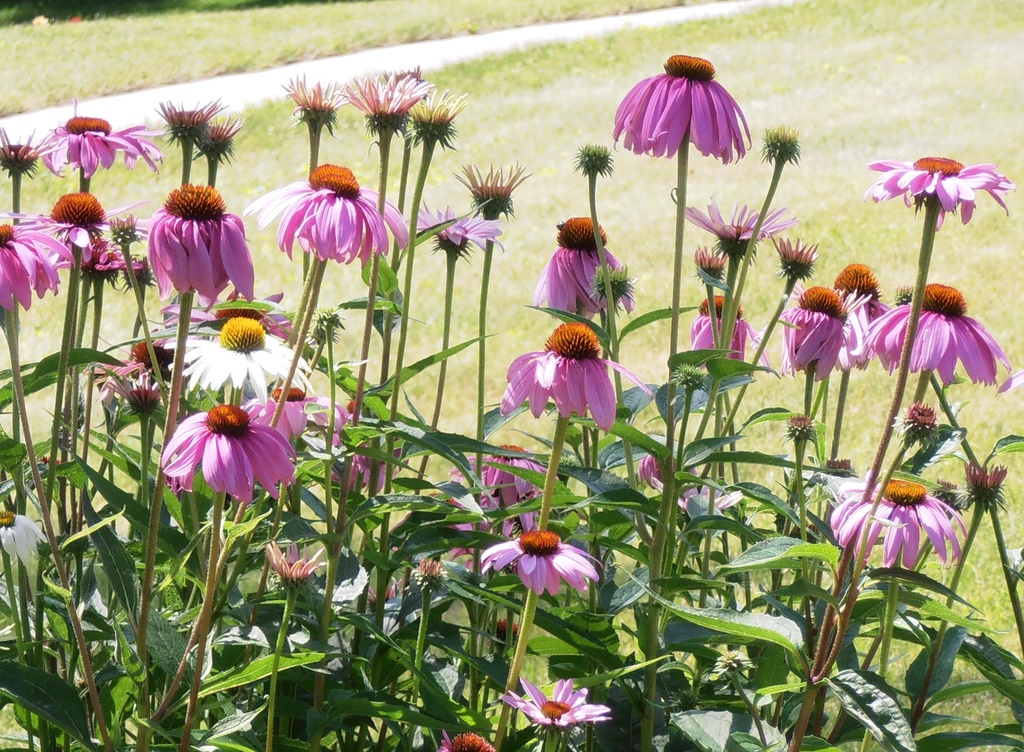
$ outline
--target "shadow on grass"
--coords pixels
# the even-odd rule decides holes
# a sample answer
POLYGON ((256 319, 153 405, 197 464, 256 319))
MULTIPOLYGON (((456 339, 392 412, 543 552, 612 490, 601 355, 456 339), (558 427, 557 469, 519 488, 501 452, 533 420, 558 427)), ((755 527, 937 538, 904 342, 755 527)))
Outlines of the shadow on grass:
POLYGON ((367 0, 6 0, 0 4, 0 24, 28 23, 38 16, 43 16, 52 21, 67 21, 76 17, 85 20, 121 16, 141 16, 174 12, 192 12, 236 10, 294 5, 326 4, 330 2, 363 2, 367 0))

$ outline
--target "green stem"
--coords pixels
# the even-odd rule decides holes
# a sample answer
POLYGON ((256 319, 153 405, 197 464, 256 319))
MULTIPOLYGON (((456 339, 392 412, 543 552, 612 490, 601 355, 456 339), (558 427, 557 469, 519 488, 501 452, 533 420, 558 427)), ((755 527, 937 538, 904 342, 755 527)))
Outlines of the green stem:
POLYGON ((834 420, 832 448, 831 449, 830 458, 834 460, 838 458, 843 422, 850 381, 850 371, 843 371, 841 376, 834 420))
POLYGON ((182 142, 182 179, 181 184, 186 186, 190 181, 190 177, 194 151, 192 141, 186 138, 182 142))
POLYGON ((414 657, 414 673, 410 704, 415 706, 419 696, 420 676, 422 671, 428 627, 432 593, 429 588, 422 591, 423 599, 423 606, 418 627, 414 657))
MULTIPOLYGON (((898 602, 899 586, 897 582, 891 580, 888 585, 882 637, 879 661, 878 675, 884 679, 887 672, 895 620, 898 610, 898 602)), ((861 752, 866 752, 871 748, 873 736, 871 731, 866 730, 861 745, 861 752)))
MULTIPOLYGON (((449 348, 454 294, 454 286, 457 264, 459 257, 458 253, 448 252, 447 255, 442 339, 441 352, 445 352, 449 348)), ((436 390, 434 407, 430 424, 430 431, 436 431, 440 418, 447 374, 448 358, 444 358, 439 365, 438 380, 436 390)), ((426 454, 423 459, 420 466, 418 477, 423 478, 430 455, 426 454)))
POLYGON ((271 670, 267 717, 267 732, 265 752, 273 752, 273 742, 278 679, 281 657, 287 637, 288 627, 292 617, 298 593, 294 587, 288 587, 285 607, 275 645, 271 670))
MULTIPOLYGON (((83 463, 87 463, 89 454, 92 414, 94 399, 93 391, 95 379, 95 369, 90 369, 86 381, 84 422, 81 457, 83 463)), ((103 303, 103 281, 97 280, 94 285, 93 304, 93 325, 90 342, 90 347, 95 351, 98 347, 100 334, 103 303)))
MULTIPOLYGON (((519 634, 505 689, 506 694, 512 692, 517 689, 522 668, 525 661, 527 647, 532 629, 535 616, 538 598, 538 594, 532 589, 527 592, 520 625, 519 634)), ((506 703, 502 703, 498 726, 495 735, 494 747, 496 752, 500 752, 506 734, 511 712, 511 706, 506 703)))
POLYGON ((190 752, 192 730, 199 712, 200 697, 199 693, 203 678, 205 656, 213 609, 216 598, 221 541, 221 532, 223 513, 226 497, 224 492, 216 492, 211 503, 212 520, 210 530, 210 542, 206 581, 204 587, 203 601, 196 632, 196 647, 195 672, 192 680, 188 704, 179 747, 180 752, 190 752))
MULTIPOLYGON (((146 312, 143 291, 135 273, 130 252, 130 244, 126 243, 120 247, 121 254, 126 267, 125 271, 136 302, 137 310, 137 322, 141 327, 151 364, 158 363, 146 312)), ((166 387, 160 367, 151 368, 153 377, 160 388, 160 393, 166 409, 168 396, 166 391, 166 387)))
POLYGON ((271 427, 275 427, 280 420, 287 402, 289 393, 305 348, 306 340, 315 311, 318 298, 327 264, 326 260, 317 259, 309 276, 309 292, 304 301, 303 315, 298 328, 293 330, 294 346, 292 358, 287 375, 282 384, 280 396, 271 421, 271 427))
POLYGON ((559 416, 556 422, 555 432, 553 437, 543 493, 542 504, 538 519, 538 530, 547 530, 550 515, 555 483, 562 456, 569 423, 569 418, 559 416))
POLYGON ((207 185, 214 188, 217 178, 219 164, 219 160, 213 156, 207 156, 208 168, 208 174, 207 185))
POLYGON ((813 419, 812 406, 813 408, 813 398, 814 378, 817 364, 816 360, 809 363, 806 370, 804 396, 804 415, 813 419))
POLYGON ((990 514, 993 532, 995 536, 1001 564, 1015 621, 1015 625, 1022 653, 1024 656, 1024 610, 1022 610, 1021 602, 1016 583, 1016 575, 1010 562, 999 516, 997 504, 990 504, 990 514))

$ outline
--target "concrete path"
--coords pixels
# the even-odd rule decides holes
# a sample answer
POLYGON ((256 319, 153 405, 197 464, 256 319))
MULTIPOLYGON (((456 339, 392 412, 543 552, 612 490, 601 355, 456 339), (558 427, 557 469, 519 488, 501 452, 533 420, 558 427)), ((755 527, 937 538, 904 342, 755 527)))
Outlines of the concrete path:
MULTIPOLYGON (((78 103, 80 113, 106 119, 116 128, 156 121, 158 104, 168 101, 186 106, 199 105, 218 100, 230 111, 235 112, 271 100, 284 98, 282 87, 292 79, 305 76, 308 82, 345 82, 386 71, 408 69, 420 66, 425 72, 461 62, 523 49, 528 47, 608 35, 624 29, 649 28, 729 16, 765 7, 793 4, 799 0, 724 0, 702 5, 664 9, 624 15, 538 25, 483 34, 413 43, 296 63, 269 70, 223 76, 103 97, 78 103)), ((33 133, 41 135, 69 119, 73 110, 69 104, 0 119, 0 125, 14 141, 21 141, 33 133)))

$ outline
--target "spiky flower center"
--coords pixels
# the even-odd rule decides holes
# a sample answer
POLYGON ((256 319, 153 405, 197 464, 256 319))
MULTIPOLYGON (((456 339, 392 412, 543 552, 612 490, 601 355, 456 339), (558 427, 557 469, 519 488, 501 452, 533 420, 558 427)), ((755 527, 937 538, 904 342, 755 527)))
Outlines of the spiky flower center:
POLYGON ((565 703, 550 700, 543 703, 540 708, 542 714, 547 718, 554 721, 558 720, 570 710, 570 706, 565 703))
POLYGON ((224 308, 220 309, 215 312, 215 318, 223 320, 229 320, 235 318, 244 318, 262 322, 263 316, 262 312, 254 309, 244 308, 233 308, 224 308))
MULTIPOLYGON (((305 391, 299 388, 292 387, 289 390, 286 401, 293 402, 303 401, 306 397, 305 391)), ((272 399, 275 401, 279 401, 282 393, 282 388, 275 388, 272 393, 272 399)))
POLYGON ((9 528, 13 527, 16 519, 16 515, 9 511, 3 510, 5 511, 0 511, 0 527, 5 528, 9 528))
POLYGON ((235 352, 248 353, 263 349, 266 344, 266 333, 264 327, 257 321, 246 318, 233 318, 227 320, 220 332, 219 340, 222 347, 235 352))
POLYGON ((324 164, 314 169, 311 173, 309 179, 309 185, 315 190, 331 190, 338 196, 352 200, 358 198, 360 194, 360 186, 353 173, 349 168, 330 164, 324 164))
POLYGON ((558 326, 545 342, 545 350, 573 360, 599 359, 601 352, 600 340, 589 326, 580 322, 569 322, 558 326))
POLYGON ((105 135, 110 135, 112 129, 109 122, 101 118, 77 116, 68 120, 65 126, 66 130, 71 134, 76 135, 82 135, 88 132, 99 132, 105 135))
POLYGON ((922 485, 912 482, 900 480, 891 480, 886 487, 885 496, 890 502, 899 506, 916 506, 924 502, 927 494, 926 488, 922 485))
POLYGON ((940 174, 948 176, 959 174, 964 168, 963 164, 955 160, 942 157, 925 157, 915 161, 913 164, 914 169, 928 172, 934 174, 940 174))
POLYGON ((105 218, 104 209, 96 197, 89 192, 67 194, 58 199, 51 212, 51 219, 59 223, 81 227, 91 227, 102 223, 105 218))
POLYGON ((555 532, 535 530, 522 533, 519 539, 519 545, 524 554, 541 557, 549 557, 554 555, 558 550, 561 543, 560 537, 555 532))
MULTIPOLYGON (((155 370, 149 350, 145 340, 134 345, 131 349, 129 357, 131 361, 142 365, 151 371, 155 370)), ((169 369, 173 362, 173 350, 157 345, 153 345, 153 351, 157 361, 156 366, 163 371, 169 369)))
POLYGON ((525 452, 524 448, 518 445, 504 444, 506 445, 501 445, 501 448, 510 451, 525 452))
POLYGON ((849 293, 854 293, 858 295, 869 295, 876 300, 880 298, 880 289, 877 277, 867 265, 854 263, 845 267, 835 279, 834 288, 840 292, 849 293))
POLYGON ((838 294, 833 290, 825 287, 815 286, 806 290, 800 298, 799 305, 802 309, 814 312, 823 313, 833 318, 842 319, 845 315, 843 304, 838 294))
POLYGON ((215 188, 205 185, 196 185, 188 184, 172 190, 164 204, 165 211, 172 215, 182 219, 197 221, 216 220, 222 218, 226 210, 226 205, 220 193, 215 188))
POLYGON ((693 80, 705 82, 713 80, 716 72, 713 64, 707 60, 699 57, 686 55, 674 55, 669 57, 664 66, 665 71, 668 75, 679 78, 687 78, 693 80))
POLYGON ((926 285, 922 306, 923 310, 944 315, 953 318, 965 317, 967 310, 967 304, 964 295, 953 287, 936 283, 926 285))
MULTIPOLYGON (((720 319, 722 317, 725 304, 725 297, 716 295, 714 299, 716 313, 716 317, 720 319)), ((707 298, 701 301, 699 308, 700 315, 709 316, 710 307, 707 298)), ((744 311, 742 305, 738 308, 737 319, 744 319, 744 311)))
POLYGON ((213 433, 238 438, 246 437, 250 431, 250 417, 246 411, 237 406, 222 404, 213 408, 208 412, 206 423, 208 429, 213 433))
MULTIPOLYGON (((558 224, 557 244, 561 247, 578 251, 596 251, 597 249, 592 220, 584 217, 574 217, 558 224)), ((603 244, 607 244, 607 236, 603 228, 598 225, 603 244)))
POLYGON ((453 737, 450 744, 451 752, 494 752, 494 747, 479 735, 467 732, 453 737))
POLYGON ((14 238, 14 227, 10 224, 2 224, 0 227, 0 246, 10 243, 14 238))

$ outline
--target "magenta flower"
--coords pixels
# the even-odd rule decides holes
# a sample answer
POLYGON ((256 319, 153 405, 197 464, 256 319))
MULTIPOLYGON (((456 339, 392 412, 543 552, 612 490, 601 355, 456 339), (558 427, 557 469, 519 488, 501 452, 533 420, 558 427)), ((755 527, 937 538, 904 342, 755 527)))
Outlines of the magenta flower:
MULTIPOLYGON (((546 469, 542 465, 531 459, 523 457, 512 457, 492 455, 484 457, 484 467, 481 477, 485 490, 480 499, 481 508, 487 510, 507 509, 522 502, 536 498, 541 495, 541 489, 531 482, 508 471, 505 467, 526 469, 543 475, 546 469)), ((520 530, 526 531, 536 529, 536 511, 505 519, 502 534, 508 537, 514 532, 517 522, 520 530)), ((453 468, 449 476, 461 484, 467 480, 459 470, 453 468)), ((515 445, 502 445, 503 449, 520 452, 526 452, 522 447, 515 445)), ((470 464, 476 469, 475 457, 470 457, 470 464)))
POLYGON ((521 711, 534 723, 541 726, 561 728, 583 723, 611 720, 611 710, 608 706, 586 703, 588 689, 573 690, 573 680, 567 679, 559 680, 556 684, 550 699, 534 684, 523 678, 520 681, 526 693, 523 697, 508 693, 501 698, 505 703, 521 711))
MULTIPOLYGON (((691 349, 715 349, 714 332, 708 300, 706 298, 700 302, 698 315, 691 326, 691 349)), ((738 312, 731 344, 730 358, 741 360, 745 360, 746 354, 746 346, 748 342, 756 347, 760 341, 760 335, 756 329, 744 319, 744 313, 741 305, 738 312)), ((715 295, 715 302, 717 325, 720 331, 722 314, 725 301, 724 296, 715 295)), ((768 361, 766 353, 762 353, 760 360, 761 365, 768 366, 768 361)))
POLYGON ((547 340, 544 351, 527 353, 518 357, 510 364, 507 374, 508 384, 501 403, 501 411, 504 416, 528 399, 533 416, 540 417, 549 399, 553 399, 560 416, 566 418, 572 415, 585 416, 588 409, 598 427, 607 432, 615 420, 616 403, 613 386, 605 368, 610 366, 635 382, 650 393, 635 375, 613 361, 602 359, 600 342, 590 327, 580 321, 561 324, 547 340))
MULTIPOLYGON (((967 305, 964 296, 953 287, 933 283, 926 286, 917 334, 911 351, 909 367, 912 372, 934 370, 945 384, 952 383, 957 360, 961 362, 972 382, 993 385, 997 378, 997 361, 1010 370, 1010 365, 1005 353, 979 322, 966 315, 967 305)), ((868 332, 869 346, 878 356, 883 366, 891 373, 897 368, 904 343, 910 314, 910 305, 896 307, 876 320, 868 332)))
POLYGON ((313 254, 322 261, 330 259, 347 264, 358 258, 364 266, 371 258, 371 253, 385 254, 389 247, 387 233, 389 227, 400 248, 408 243, 408 232, 401 214, 392 204, 386 202, 383 216, 377 211, 378 193, 361 187, 350 169, 326 163, 316 168, 310 175, 308 182, 296 182, 267 194, 250 204, 243 213, 247 216, 259 212, 258 226, 262 231, 278 214, 282 215, 278 233, 279 247, 291 257, 296 239, 304 252, 313 254))
POLYGON ((840 351, 849 338, 854 322, 847 317, 851 309, 861 302, 844 299, 832 289, 818 286, 809 288, 799 296, 796 308, 785 310, 780 318, 792 326, 785 327, 783 334, 783 352, 781 368, 783 374, 806 370, 811 364, 815 364, 815 381, 821 381, 828 377, 837 364, 840 351))
POLYGON ((867 334, 872 323, 891 309, 880 301, 881 292, 877 278, 868 266, 861 264, 850 264, 842 270, 836 278, 833 287, 839 294, 857 298, 863 298, 866 302, 850 312, 851 326, 847 337, 839 353, 838 366, 841 371, 848 372, 856 368, 864 369, 874 356, 874 352, 868 343, 867 334))
POLYGON ((49 216, 7 215, 23 218, 18 231, 30 230, 44 232, 64 243, 73 245, 81 249, 83 262, 88 263, 94 251, 98 252, 104 250, 109 246, 102 236, 110 229, 109 217, 129 208, 123 207, 107 212, 93 194, 86 192, 79 192, 62 195, 55 203, 49 216))
POLYGON ((451 207, 433 212, 426 208, 419 210, 417 223, 418 231, 422 232, 451 221, 453 223, 435 235, 440 250, 456 253, 462 256, 468 255, 470 244, 476 245, 479 249, 484 250, 488 241, 492 241, 503 249, 502 244, 497 239, 502 233, 500 221, 474 217, 459 217, 451 207))
POLYGON ((854 481, 843 485, 838 491, 840 503, 833 512, 830 521, 838 543, 844 547, 861 540, 865 526, 869 526, 866 541, 868 555, 880 536, 884 534, 883 563, 885 567, 894 566, 901 558, 904 569, 915 569, 921 557, 922 530, 930 541, 943 565, 957 563, 962 553, 959 535, 966 536, 966 528, 958 513, 936 497, 928 495, 925 487, 916 483, 900 480, 891 480, 888 484, 873 517, 869 517, 873 504, 863 500, 866 484, 861 481, 854 481))
POLYGON ((481 573, 493 569, 502 569, 515 565, 518 575, 525 586, 540 595, 546 591, 558 595, 563 580, 572 587, 582 592, 587 588, 586 580, 598 580, 598 574, 589 555, 577 548, 563 543, 556 532, 535 530, 523 532, 517 540, 500 543, 485 550, 481 556, 481 573))
POLYGON ((146 130, 144 126, 135 126, 115 132, 108 121, 99 118, 78 116, 76 101, 73 110, 73 117, 52 132, 47 140, 47 153, 42 155, 43 162, 52 173, 60 177, 64 166, 68 164, 75 170, 79 170, 86 179, 91 178, 100 166, 107 170, 113 165, 118 151, 122 152, 125 166, 132 170, 140 156, 154 172, 163 155, 149 137, 159 135, 159 132, 146 130))
POLYGON ((242 503, 252 502, 255 481, 259 481, 271 497, 278 498, 278 484, 291 484, 296 477, 292 461, 295 455, 287 441, 275 430, 252 421, 247 411, 232 405, 219 405, 209 411, 185 418, 167 443, 162 454, 162 465, 167 478, 183 490, 192 491, 195 471, 201 464, 204 478, 214 491, 227 493, 242 503))
POLYGON ((639 82, 628 93, 616 112, 613 137, 616 142, 624 135, 624 146, 634 153, 671 158, 675 156, 683 140, 687 136, 702 155, 715 157, 726 164, 745 155, 750 133, 742 111, 727 90, 715 80, 715 67, 705 59, 684 55, 673 55, 664 64, 665 72, 639 82))
MULTIPOLYGON (((281 416, 275 428, 285 439, 290 442, 305 431, 310 415, 305 409, 307 404, 316 404, 316 398, 307 396, 303 389, 294 387, 289 390, 281 416)), ((255 398, 248 401, 241 406, 248 414, 253 422, 263 425, 270 426, 282 393, 281 388, 275 388, 272 393, 269 400, 265 401, 255 398)))
POLYGON ((418 70, 404 73, 386 75, 376 78, 367 78, 345 86, 342 98, 365 115, 370 131, 376 135, 384 131, 396 132, 402 130, 411 109, 433 91, 434 85, 421 79, 418 70))
MULTIPOLYGON (((582 217, 573 217, 559 225, 557 239, 558 246, 542 271, 534 296, 534 305, 541 306, 546 302, 549 307, 588 316, 592 316, 607 307, 607 301, 594 296, 593 285, 594 279, 601 265, 591 219, 582 217)), ((622 268, 622 264, 606 249, 606 258, 610 269, 617 270, 622 268)), ((633 301, 630 295, 621 299, 626 312, 633 311, 633 301)), ((598 227, 604 244, 608 241, 603 228, 598 227)))
POLYGON ((1008 211, 1001 197, 1017 188, 1015 184, 1003 175, 997 172, 995 164, 983 164, 966 167, 955 160, 939 157, 924 157, 912 163, 889 160, 878 161, 868 164, 869 169, 883 173, 865 194, 865 200, 870 197, 877 202, 903 196, 907 206, 919 204, 929 197, 934 197, 939 201, 942 210, 938 216, 936 228, 941 228, 945 213, 956 213, 959 208, 962 225, 966 225, 973 215, 977 191, 987 192, 999 206, 1008 211))
POLYGON ((33 290, 40 299, 48 290, 56 295, 59 287, 58 269, 70 266, 73 262, 73 257, 65 245, 44 232, 30 229, 18 225, 2 224, 0 228, 0 307, 8 311, 13 310, 16 303, 27 311, 31 306, 33 290))
MULTIPOLYGON (((745 251, 746 243, 752 236, 760 215, 758 211, 750 209, 746 206, 734 206, 730 220, 726 221, 715 201, 708 204, 708 211, 706 215, 695 207, 688 207, 685 211, 686 218, 692 223, 716 237, 723 244, 736 244, 742 241, 742 247, 745 251)), ((758 240, 764 240, 798 224, 796 217, 784 218, 786 208, 781 208, 768 213, 758 232, 758 240)), ((728 252, 728 247, 722 248, 723 252, 728 252)))
MULTIPOLYGON (((734 492, 726 493, 711 489, 705 486, 689 486, 679 496, 679 505, 685 511, 689 502, 700 497, 705 507, 709 506, 711 493, 715 493, 715 511, 719 512, 737 505, 743 498, 742 492, 734 492)), ((638 463, 637 472, 638 477, 651 488, 659 492, 663 490, 664 485, 661 467, 655 457, 646 454, 638 463)))
POLYGON ((245 299, 253 299, 254 269, 241 218, 227 212, 223 199, 217 189, 203 185, 184 185, 170 192, 164 204, 149 221, 148 252, 161 298, 168 297, 172 289, 182 294, 195 290, 205 301, 212 302, 231 283, 245 299))

